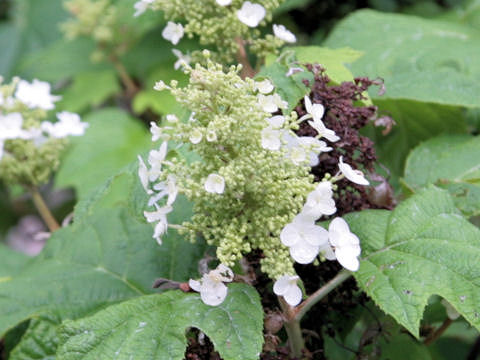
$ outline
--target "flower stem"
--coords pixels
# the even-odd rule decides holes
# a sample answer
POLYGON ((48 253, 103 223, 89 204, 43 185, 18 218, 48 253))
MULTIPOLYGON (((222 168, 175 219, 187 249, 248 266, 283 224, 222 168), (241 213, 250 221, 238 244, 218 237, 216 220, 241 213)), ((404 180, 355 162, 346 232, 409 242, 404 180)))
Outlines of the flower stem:
POLYGON ((128 73, 126 69, 119 59, 115 56, 111 56, 110 59, 111 62, 114 66, 122 82, 126 89, 128 96, 131 97, 138 91, 138 88, 133 80, 128 73))
POLYGON ((429 345, 436 341, 447 329, 453 322, 454 321, 449 318, 447 318, 438 329, 437 329, 432 333, 424 340, 424 344, 428 346, 429 345))
POLYGON ((346 270, 342 270, 333 278, 327 283, 310 296, 302 303, 298 307, 294 309, 295 313, 294 317, 296 321, 300 322, 302 318, 308 311, 312 307, 318 302, 326 296, 333 290, 345 281, 351 276, 351 272, 346 270))
POLYGON ((243 68, 240 75, 241 75, 242 79, 248 78, 246 77, 252 78, 255 76, 256 72, 251 65, 246 51, 243 39, 237 37, 236 41, 238 45, 238 51, 236 56, 239 64, 242 64, 243 68))
POLYGON ((31 189, 32 198, 35 205, 39 213, 47 226, 51 232, 57 231, 60 227, 58 223, 54 217, 51 212, 37 188, 36 187, 31 189))
POLYGON ((290 355, 293 358, 301 358, 302 354, 302 350, 305 346, 300 325, 300 320, 295 319, 295 309, 287 304, 282 296, 278 298, 281 307, 283 311, 285 318, 284 326, 288 336, 288 339, 291 352, 290 355))

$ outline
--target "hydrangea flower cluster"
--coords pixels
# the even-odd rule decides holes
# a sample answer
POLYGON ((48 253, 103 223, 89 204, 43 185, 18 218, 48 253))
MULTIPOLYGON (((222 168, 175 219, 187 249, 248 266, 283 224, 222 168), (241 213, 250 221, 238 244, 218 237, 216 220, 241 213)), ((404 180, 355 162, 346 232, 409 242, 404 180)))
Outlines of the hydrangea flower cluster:
MULTIPOLYGON (((206 0, 202 1, 192 0, 177 1, 165 0, 139 0, 134 5, 135 11, 134 15, 139 16, 148 9, 162 10, 169 21, 162 34, 164 38, 176 45, 186 33, 189 37, 198 36, 201 45, 206 46, 216 45, 217 49, 216 58, 221 62, 228 63, 232 62, 239 49, 239 42, 243 42, 250 47, 253 53, 262 56, 269 52, 273 52, 284 43, 292 43, 296 41, 296 36, 282 25, 273 25, 273 33, 262 38, 258 27, 264 25, 272 19, 272 10, 285 0, 258 0, 254 1, 234 0, 206 0)), ((191 56, 197 60, 202 58, 200 52, 194 52, 191 56)))
MULTIPOLYGON (((192 111, 185 123, 172 114, 166 117, 168 125, 161 127, 151 123, 152 141, 163 140, 158 150, 152 150, 147 158, 148 166, 140 157, 139 176, 155 211, 144 211, 147 221, 155 224, 154 238, 159 242, 169 226, 189 235, 193 242, 200 233, 209 244, 217 246, 217 256, 223 266, 231 266, 244 255, 255 249, 261 249, 264 256, 261 260, 262 271, 277 281, 274 289, 292 305, 297 305, 301 298, 293 265, 294 261, 303 264, 311 263, 319 256, 331 260, 337 259, 347 270, 358 270, 360 249, 358 237, 351 233, 346 222, 340 218, 333 219, 328 230, 315 224, 320 217, 334 214, 336 210, 333 194, 336 181, 346 178, 357 183, 369 183, 361 173, 339 159, 339 171, 333 177, 327 173, 323 182, 315 183, 310 171, 319 161, 319 155, 332 150, 325 141, 336 141, 340 138, 322 123, 323 110, 321 104, 313 104, 306 96, 305 103, 309 102, 308 113, 298 120, 297 113, 280 114, 288 105, 276 92, 269 79, 240 79, 241 66, 232 66, 226 74, 221 66, 208 60, 206 68, 198 64, 193 68, 186 65, 186 73, 190 75, 190 84, 184 88, 179 88, 174 80, 169 86, 160 81, 155 86, 156 90, 169 90, 183 106, 192 111), (190 221, 172 226, 168 224, 168 214, 173 210, 177 193, 183 193, 194 205, 194 214, 190 221), (311 126, 323 130, 315 137, 302 137, 295 134, 301 123, 310 119, 311 126), (196 156, 167 157, 168 147, 196 156), (198 159, 189 162, 186 158, 198 159)), ((194 290, 202 288, 195 283, 194 290)))
POLYGON ((23 185, 27 187, 35 186, 47 181, 50 174, 58 166, 60 153, 66 144, 65 138, 69 136, 82 136, 89 124, 81 122, 79 115, 64 111, 56 114, 58 122, 48 122, 48 111, 56 108, 54 103, 61 98, 51 94, 50 84, 35 79, 32 83, 16 78, 9 84, 2 85, 2 81, 0 78, 0 169, 1 179, 7 183, 23 185))

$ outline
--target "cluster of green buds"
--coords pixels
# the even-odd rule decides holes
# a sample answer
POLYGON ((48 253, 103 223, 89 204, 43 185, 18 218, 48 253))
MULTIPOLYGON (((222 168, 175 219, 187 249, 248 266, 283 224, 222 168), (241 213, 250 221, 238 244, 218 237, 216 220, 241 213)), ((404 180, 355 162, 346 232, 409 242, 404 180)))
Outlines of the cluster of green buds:
MULTIPOLYGON (((282 25, 273 25, 273 31, 274 35, 270 34, 263 36, 259 26, 264 26, 272 20, 272 12, 285 0, 257 0, 253 2, 241 0, 205 0, 201 1, 195 0, 140 0, 135 4, 136 16, 140 15, 148 9, 159 10, 163 11, 168 22, 162 36, 176 45, 185 34, 190 38, 197 36, 202 47, 212 47, 217 51, 211 54, 215 60, 224 63, 232 63, 236 56, 242 56, 241 52, 245 46, 249 46, 251 52, 261 58, 269 53, 273 53, 286 42, 296 42, 295 35, 289 31, 282 25)), ((190 55, 194 62, 198 62, 201 58, 201 52, 197 51, 190 55)))
POLYGON ((281 243, 280 234, 285 225, 290 223, 303 206, 307 196, 315 187, 310 171, 311 153, 317 154, 325 143, 298 138, 293 131, 299 127, 296 112, 284 115, 273 115, 288 106, 274 91, 274 87, 269 80, 255 81, 249 78, 242 80, 238 74, 242 66, 233 66, 225 74, 221 65, 208 61, 206 67, 197 64, 194 68, 186 67, 186 72, 190 77, 189 85, 180 89, 174 81, 167 85, 162 82, 156 84, 156 90, 169 90, 183 106, 192 112, 187 121, 180 121, 176 115, 167 115, 168 126, 159 127, 153 122, 151 129, 154 141, 163 140, 159 150, 152 150, 148 157, 149 168, 140 158, 139 174, 146 191, 150 196, 150 205, 156 210, 144 213, 148 222, 156 223, 154 236, 159 243, 168 226, 167 215, 172 209, 177 193, 183 193, 194 205, 194 214, 190 221, 174 226, 182 233, 188 234, 193 242, 201 234, 208 243, 217 247, 217 256, 221 263, 230 266, 254 249, 261 249, 265 257, 261 260, 262 270, 274 279, 286 274, 295 274, 288 247, 281 243), (194 153, 195 156, 167 158, 167 147, 181 152, 194 153), (198 159, 191 162, 187 158, 198 159))
POLYGON ((96 44, 96 49, 91 53, 91 60, 94 62, 107 61, 114 61, 126 53, 130 48, 134 42, 138 40, 143 27, 133 23, 132 12, 133 0, 69 0, 64 3, 64 7, 73 16, 60 27, 68 39, 75 39, 83 36, 92 38, 96 44))
POLYGON ((50 110, 54 110, 55 106, 54 102, 58 101, 61 97, 50 94, 50 84, 36 80, 31 83, 15 77, 10 84, 4 84, 0 77, 0 180, 13 185, 21 185, 27 188, 32 188, 48 181, 50 174, 58 167, 60 155, 67 142, 66 137, 83 135, 88 124, 81 122, 80 117, 76 114, 63 111, 56 114, 58 121, 54 122, 48 121, 50 110))

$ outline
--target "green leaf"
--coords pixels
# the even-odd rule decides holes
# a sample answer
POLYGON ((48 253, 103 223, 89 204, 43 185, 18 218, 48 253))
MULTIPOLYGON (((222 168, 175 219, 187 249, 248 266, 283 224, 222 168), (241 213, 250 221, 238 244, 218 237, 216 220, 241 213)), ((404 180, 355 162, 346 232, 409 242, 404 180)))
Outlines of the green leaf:
POLYGON ((23 254, 13 250, 0 243, 0 283, 4 281, 8 281, 12 276, 18 273, 26 265, 30 258, 23 254))
POLYGON ((383 311, 390 315, 413 334, 419 336, 419 326, 428 298, 432 295, 437 294, 448 300, 474 327, 480 328, 480 262, 480 230, 460 216, 448 192, 432 186, 403 202, 391 213, 379 210, 366 211, 346 217, 352 231, 360 237, 363 251, 360 269, 353 274, 359 285, 375 302, 383 311))
POLYGON ((405 159, 412 148, 422 141, 439 135, 443 133, 457 134, 466 132, 466 126, 461 109, 457 107, 435 104, 418 102, 409 100, 386 100, 376 99, 375 104, 380 108, 380 114, 384 114, 392 117, 397 124, 387 136, 380 133, 384 128, 374 129, 371 127, 369 135, 375 142, 377 154, 381 163, 388 167, 394 178, 394 183, 403 174, 405 159))
POLYGON ((72 112, 81 112, 89 108, 98 106, 100 105, 113 95, 117 94, 120 90, 120 88, 115 71, 111 68, 110 70, 87 72, 81 72, 75 75, 73 79, 73 83, 63 94, 62 100, 57 105, 59 110, 66 110, 72 112), (95 83, 95 87, 91 85, 95 83))
POLYGON ((258 359, 262 348, 263 338, 263 312, 258 294, 253 288, 244 284, 228 284, 228 296, 220 306, 212 307, 204 304, 201 300, 199 294, 186 294, 179 291, 171 291, 158 295, 145 296, 110 307, 88 318, 65 322, 60 329, 61 345, 57 354, 57 360, 119 359, 178 360, 183 359, 187 343, 185 332, 188 327, 195 327, 204 332, 212 341, 216 349, 225 360, 251 360, 258 359))
POLYGON ((32 319, 27 330, 16 347, 13 350, 10 355, 9 360, 55 360, 55 355, 58 344, 57 329, 61 321, 58 317, 51 315, 45 315, 38 318, 32 319))
POLYGON ((457 206, 464 213, 469 216, 474 216, 480 214, 480 159, 477 155, 480 151, 480 138, 468 136, 442 136, 430 140, 422 144, 413 150, 408 157, 405 169, 404 182, 411 190, 416 191, 430 184, 434 184, 450 191, 457 206))
POLYGON ((362 52, 348 48, 331 49, 326 47, 310 46, 304 47, 296 47, 292 48, 295 52, 297 60, 301 63, 317 63, 326 68, 328 75, 333 82, 339 84, 345 81, 353 81, 353 76, 351 72, 345 65, 353 63, 363 55, 362 52))
POLYGON ((83 199, 96 187, 104 183, 110 176, 114 175, 121 169, 136 159, 137 155, 149 149, 151 145, 150 136, 146 128, 126 113, 117 109, 104 109, 86 116, 84 120, 91 124, 84 136, 72 139, 72 143, 62 160, 61 166, 57 174, 55 181, 57 187, 73 186, 77 192, 78 198, 83 199))
POLYGON ((394 335, 390 336, 388 340, 384 337, 380 338, 380 342, 382 357, 382 359, 395 360, 404 360, 407 353, 409 358, 419 360, 431 360, 432 358, 426 345, 419 342, 414 339, 409 335, 404 333, 395 333, 394 335))
MULTIPOLYGON (((140 202, 141 192, 145 195, 135 172, 118 176, 110 182, 110 186, 95 194, 95 199, 83 205, 73 225, 55 232, 40 255, 31 261, 17 274, 0 283, 0 337, 8 330, 23 320, 53 311, 63 319, 77 318, 94 312, 110 304, 152 292, 151 285, 156 278, 160 277, 183 281, 197 276, 197 262, 204 255, 204 243, 190 244, 173 230, 163 237, 163 243, 160 247, 152 237, 153 231, 152 226, 145 223, 140 214, 136 217, 131 214, 138 211, 137 207, 140 202), (124 194, 122 199, 118 193, 124 194)), ((168 220, 173 223, 180 223, 191 216, 191 206, 180 198, 168 220)))
MULTIPOLYGON (((405 15, 380 13, 370 10, 362 10, 354 13, 341 22, 330 35, 326 41, 325 46, 336 48, 348 46, 365 54, 351 66, 354 74, 375 78, 379 76, 384 78, 387 91, 383 98, 396 99, 407 99, 438 104, 471 107, 479 107, 480 84, 477 80, 480 76, 480 63, 474 60, 480 58, 480 33, 466 26, 405 15)), ((376 94, 371 92, 372 98, 378 98, 376 94)))

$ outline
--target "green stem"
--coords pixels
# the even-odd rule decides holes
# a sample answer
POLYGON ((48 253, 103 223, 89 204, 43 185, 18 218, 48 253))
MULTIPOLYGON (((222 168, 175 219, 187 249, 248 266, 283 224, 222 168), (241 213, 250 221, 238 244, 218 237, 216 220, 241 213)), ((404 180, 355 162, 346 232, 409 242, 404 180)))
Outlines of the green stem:
POLYGON ((60 227, 58 223, 54 217, 51 212, 37 188, 32 188, 31 191, 33 201, 39 213, 47 226, 51 232, 57 231, 60 227))
POLYGON ((308 311, 312 307, 318 302, 326 296, 333 290, 338 286, 348 279, 351 275, 350 271, 343 269, 345 270, 340 271, 336 276, 310 296, 302 303, 295 309, 295 320, 299 322, 302 318, 308 311))
POLYGON ((295 319, 295 309, 287 304, 283 298, 279 297, 279 302, 285 316, 284 326, 287 333, 289 345, 291 351, 290 356, 296 358, 301 358, 302 354, 302 349, 304 349, 305 345, 300 324, 300 320, 295 319))

